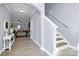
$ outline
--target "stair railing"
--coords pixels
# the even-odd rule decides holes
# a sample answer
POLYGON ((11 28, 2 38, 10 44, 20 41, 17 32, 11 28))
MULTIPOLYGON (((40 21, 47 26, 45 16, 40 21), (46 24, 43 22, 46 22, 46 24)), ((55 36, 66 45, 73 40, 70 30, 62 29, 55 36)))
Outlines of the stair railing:
POLYGON ((57 17, 54 15, 53 15, 49 12, 47 13, 51 16, 56 20, 67 28, 69 28, 69 26, 62 21, 57 17))

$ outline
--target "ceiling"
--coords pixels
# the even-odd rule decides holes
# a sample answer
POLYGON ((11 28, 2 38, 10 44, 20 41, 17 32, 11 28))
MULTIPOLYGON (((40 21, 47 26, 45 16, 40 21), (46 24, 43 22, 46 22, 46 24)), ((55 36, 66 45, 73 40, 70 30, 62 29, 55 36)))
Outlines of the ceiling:
POLYGON ((29 20, 30 17, 35 10, 35 8, 34 8, 28 4, 24 3, 8 3, 4 5, 6 6, 11 17, 11 20, 23 20, 21 21, 25 20, 23 21, 28 20, 29 20))

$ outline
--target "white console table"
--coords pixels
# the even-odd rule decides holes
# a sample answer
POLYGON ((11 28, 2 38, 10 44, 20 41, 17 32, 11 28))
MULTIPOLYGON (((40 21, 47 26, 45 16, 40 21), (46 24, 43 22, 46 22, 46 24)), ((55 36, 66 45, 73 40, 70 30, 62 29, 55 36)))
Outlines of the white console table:
POLYGON ((14 35, 15 34, 11 34, 3 37, 4 45, 4 50, 9 48, 9 50, 10 50, 15 40, 14 35), (6 44, 6 41, 8 41, 8 43, 6 44), (6 47, 7 44, 9 45, 7 46, 6 47))

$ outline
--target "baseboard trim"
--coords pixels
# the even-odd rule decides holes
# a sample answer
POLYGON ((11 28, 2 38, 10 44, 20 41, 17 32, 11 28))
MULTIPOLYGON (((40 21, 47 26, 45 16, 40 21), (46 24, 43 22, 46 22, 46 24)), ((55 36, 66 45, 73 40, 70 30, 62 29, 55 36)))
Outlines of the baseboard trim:
POLYGON ((35 40, 31 39, 34 43, 40 47, 40 46, 35 40))
POLYGON ((40 47, 40 50, 44 51, 44 48, 42 47, 40 47))
POLYGON ((45 48, 41 47, 35 40, 31 39, 33 41, 34 41, 35 44, 39 46, 40 50, 43 51, 50 56, 52 56, 52 54, 48 52, 45 48))
POLYGON ((49 56, 53 56, 54 55, 49 52, 44 48, 42 48, 44 52, 48 54, 49 56))

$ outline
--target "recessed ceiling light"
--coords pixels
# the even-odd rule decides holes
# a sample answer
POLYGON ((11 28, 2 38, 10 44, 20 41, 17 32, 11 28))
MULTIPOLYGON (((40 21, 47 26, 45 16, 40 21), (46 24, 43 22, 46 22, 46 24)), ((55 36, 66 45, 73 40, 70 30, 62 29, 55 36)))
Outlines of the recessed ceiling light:
POLYGON ((22 14, 25 10, 22 8, 16 8, 18 9, 14 9, 18 12, 22 12, 22 14))
POLYGON ((24 9, 20 9, 20 12, 24 12, 24 9))

